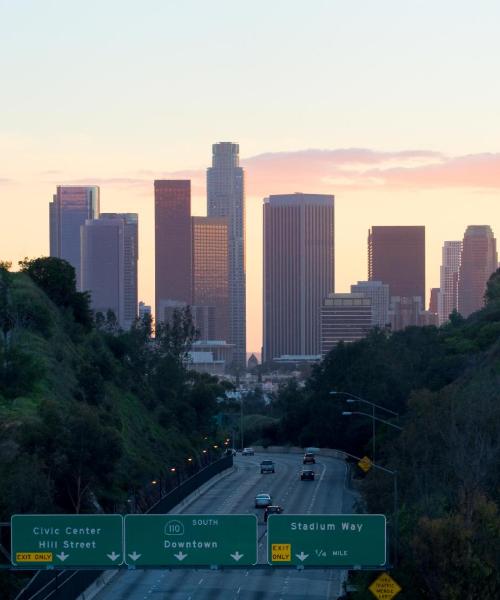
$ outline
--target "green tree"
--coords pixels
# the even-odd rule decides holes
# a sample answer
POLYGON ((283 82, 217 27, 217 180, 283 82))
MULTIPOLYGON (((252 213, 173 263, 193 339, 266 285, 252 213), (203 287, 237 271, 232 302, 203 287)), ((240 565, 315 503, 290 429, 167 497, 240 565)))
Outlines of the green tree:
POLYGON ((22 272, 26 273, 49 297, 57 306, 71 310, 75 321, 81 325, 87 330, 91 330, 93 323, 92 314, 90 308, 90 296, 88 292, 76 292, 76 277, 74 268, 67 261, 53 257, 44 257, 36 259, 25 259, 19 263, 22 272))

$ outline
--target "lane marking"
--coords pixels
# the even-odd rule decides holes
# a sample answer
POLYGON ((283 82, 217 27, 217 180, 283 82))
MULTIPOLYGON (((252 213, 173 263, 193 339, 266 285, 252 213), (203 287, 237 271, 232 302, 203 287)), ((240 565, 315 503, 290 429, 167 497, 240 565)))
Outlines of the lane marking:
POLYGON ((317 485, 312 497, 309 505, 307 510, 307 514, 310 514, 321 484, 323 480, 326 473, 326 465, 322 463, 322 469, 323 469, 317 485))

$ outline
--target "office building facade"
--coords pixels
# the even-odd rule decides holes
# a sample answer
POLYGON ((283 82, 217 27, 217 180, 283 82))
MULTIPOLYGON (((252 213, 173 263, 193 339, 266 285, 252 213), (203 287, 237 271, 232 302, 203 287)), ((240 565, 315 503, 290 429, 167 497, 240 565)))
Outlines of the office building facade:
POLYGON ((274 195, 264 200, 264 274, 263 291, 264 313, 263 344, 263 362, 278 360, 281 356, 303 356, 320 355, 320 317, 323 301, 334 289, 334 195, 296 193, 284 195, 274 195))
POLYGON ((359 281, 351 286, 351 293, 361 293, 370 298, 372 310, 372 327, 377 327, 383 329, 390 325, 389 310, 390 304, 389 285, 378 281, 359 281))
POLYGON ((105 315, 109 310, 114 313, 120 326, 124 329, 130 328, 137 316, 137 214, 112 214, 108 213, 95 220, 88 220, 81 228, 82 289, 90 292, 92 309, 105 315))
POLYGON ((81 272, 81 228, 87 220, 98 219, 100 211, 100 191, 98 186, 57 186, 56 193, 49 205, 50 255, 67 261, 74 267, 75 271, 77 289, 82 289, 81 272))
POLYGON ((235 364, 242 368, 246 367, 246 281, 245 258, 245 205, 244 172, 239 165, 239 145, 228 142, 223 142, 212 145, 212 166, 207 169, 207 208, 209 217, 226 217, 228 222, 229 294, 229 330, 228 341, 235 346, 234 357, 235 364))
POLYGON ((422 306, 425 302, 425 226, 373 226, 368 235, 368 280, 373 281, 379 281, 389 285, 390 296, 409 297, 419 296, 422 300, 422 306))
POLYGON ((211 307, 213 311, 213 328, 203 327, 205 339, 228 341, 230 336, 229 307, 229 285, 228 222, 226 217, 192 217, 192 301, 194 306, 201 307, 211 307))
POLYGON ((462 246, 462 241, 445 241, 442 250, 442 263, 440 267, 440 286, 438 296, 438 318, 439 326, 447 322, 451 313, 458 308, 458 281, 461 258, 462 246))
POLYGON ((467 226, 463 240, 458 283, 458 311, 463 317, 467 317, 484 306, 484 295, 488 279, 498 266, 498 261, 496 241, 491 227, 486 225, 467 226))
POLYGON ((364 338, 372 327, 372 299, 363 293, 332 293, 325 298, 321 310, 321 353, 323 357, 340 342, 350 343, 364 338))
POLYGON ((155 204, 155 294, 156 318, 158 322, 164 320, 166 307, 190 304, 192 300, 191 296, 192 288, 191 199, 191 182, 187 180, 155 180, 154 184, 155 204))

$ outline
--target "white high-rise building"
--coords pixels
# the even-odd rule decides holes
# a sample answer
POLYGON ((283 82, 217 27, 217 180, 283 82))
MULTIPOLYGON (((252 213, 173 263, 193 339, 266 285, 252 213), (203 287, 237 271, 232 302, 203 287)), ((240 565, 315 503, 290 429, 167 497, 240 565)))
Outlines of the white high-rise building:
POLYGON ((389 285, 378 281, 358 281, 357 284, 351 285, 351 293, 361 293, 371 299, 372 315, 372 327, 384 328, 388 326, 391 320, 389 316, 390 296, 389 285))
POLYGON ((212 145, 212 166, 207 169, 207 185, 208 217, 226 217, 228 224, 228 251, 229 265, 228 269, 229 289, 229 342, 235 346, 234 361, 241 368, 246 368, 246 283, 245 260, 245 214, 244 171, 239 165, 239 145, 228 142, 223 142, 212 145))
POLYGON ((458 308, 458 280, 460 267, 462 246, 462 241, 445 241, 442 250, 442 264, 440 268, 440 290, 438 294, 438 320, 440 326, 449 320, 449 315, 458 308))

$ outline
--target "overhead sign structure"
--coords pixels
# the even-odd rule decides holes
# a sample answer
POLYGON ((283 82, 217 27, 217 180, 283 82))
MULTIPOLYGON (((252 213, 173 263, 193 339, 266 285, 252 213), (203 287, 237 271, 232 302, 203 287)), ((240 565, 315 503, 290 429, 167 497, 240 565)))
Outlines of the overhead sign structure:
POLYGON ((253 565, 257 564, 257 518, 255 514, 237 515, 148 515, 126 515, 124 520, 125 524, 125 562, 130 566, 170 566, 253 565))
POLYGON ((386 562, 386 520, 384 515, 326 515, 270 515, 268 519, 268 562, 272 565, 336 566, 383 566, 386 562))
POLYGON ((14 566, 33 566, 39 569, 41 566, 66 567, 100 566, 105 567, 123 564, 122 541, 122 515, 109 515, 93 514, 91 515, 14 515, 11 519, 11 561, 14 566))
POLYGON ((371 461, 369 457, 365 456, 357 462, 358 466, 366 473, 372 468, 373 462, 371 461))
POLYGON ((369 589, 375 597, 379 600, 392 600, 402 589, 398 583, 387 573, 382 573, 369 587, 369 589))

